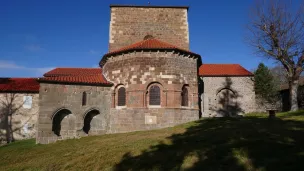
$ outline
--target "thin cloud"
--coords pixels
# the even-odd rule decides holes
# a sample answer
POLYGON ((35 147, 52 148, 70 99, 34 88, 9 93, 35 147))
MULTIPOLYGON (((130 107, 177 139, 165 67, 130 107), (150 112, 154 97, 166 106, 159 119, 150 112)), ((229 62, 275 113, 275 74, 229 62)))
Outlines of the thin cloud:
POLYGON ((8 61, 0 60, 0 68, 3 69, 24 69, 24 67, 22 66, 20 66, 11 61, 8 61))
POLYGON ((53 67, 49 67, 35 68, 27 67, 20 65, 17 64, 12 61, 8 61, 0 60, 0 69, 5 69, 20 70, 20 72, 25 71, 35 72, 33 73, 38 76, 42 75, 47 72, 55 68, 53 67))

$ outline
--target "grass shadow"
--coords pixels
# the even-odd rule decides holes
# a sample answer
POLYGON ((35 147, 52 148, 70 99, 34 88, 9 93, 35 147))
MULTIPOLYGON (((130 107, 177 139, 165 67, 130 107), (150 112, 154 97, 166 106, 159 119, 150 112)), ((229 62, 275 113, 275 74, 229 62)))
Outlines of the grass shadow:
POLYGON ((241 118, 214 118, 201 120, 186 129, 184 133, 177 134, 167 137, 168 142, 160 142, 156 145, 144 151, 139 155, 133 155, 129 152, 125 153, 120 162, 116 165, 114 170, 214 170, 234 170, 302 170, 302 164, 304 161, 304 121, 290 120, 286 120, 279 118, 271 121, 266 118, 252 116, 241 118))

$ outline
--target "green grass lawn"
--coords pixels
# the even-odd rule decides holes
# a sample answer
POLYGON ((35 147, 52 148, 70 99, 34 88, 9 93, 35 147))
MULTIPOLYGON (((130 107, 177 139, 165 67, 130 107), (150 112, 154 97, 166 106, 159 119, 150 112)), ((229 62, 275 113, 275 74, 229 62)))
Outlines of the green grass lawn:
POLYGON ((221 170, 229 171, 244 170, 282 170, 286 171, 297 170, 304 170, 304 112, 296 112, 294 113, 285 113, 279 114, 277 119, 273 120, 268 120, 266 114, 254 114, 241 118, 217 118, 205 119, 171 128, 152 131, 138 132, 88 137, 84 138, 62 141, 53 144, 45 145, 36 145, 34 140, 29 140, 21 141, 0 147, 0 170, 95 170, 204 170, 210 170, 214 171, 221 170))

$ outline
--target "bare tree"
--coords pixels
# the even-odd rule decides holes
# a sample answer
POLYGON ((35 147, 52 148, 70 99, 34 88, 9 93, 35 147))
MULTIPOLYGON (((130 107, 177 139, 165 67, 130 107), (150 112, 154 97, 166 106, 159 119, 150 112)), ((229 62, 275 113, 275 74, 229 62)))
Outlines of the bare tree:
POLYGON ((294 11, 292 7, 291 1, 271 0, 273 1, 259 1, 257 6, 253 8, 252 19, 248 27, 250 32, 248 40, 255 49, 257 53, 263 56, 277 61, 282 64, 285 69, 290 88, 290 97, 291 111, 299 110, 298 109, 297 95, 299 78, 303 70, 304 58, 304 29, 303 16, 304 18, 303 8, 299 8, 299 11, 294 11))
POLYGON ((17 95, 14 93, 9 93, 5 94, 3 99, 0 99, 0 117, 2 118, 6 132, 6 142, 9 143, 13 142, 14 140, 14 139, 13 132, 14 134, 13 125, 13 117, 18 111, 22 106, 24 104, 18 105, 16 105, 15 102, 17 95))
POLYGON ((282 85, 287 84, 288 84, 288 79, 285 68, 281 65, 275 65, 274 67, 270 68, 270 71, 274 78, 278 88, 282 85))

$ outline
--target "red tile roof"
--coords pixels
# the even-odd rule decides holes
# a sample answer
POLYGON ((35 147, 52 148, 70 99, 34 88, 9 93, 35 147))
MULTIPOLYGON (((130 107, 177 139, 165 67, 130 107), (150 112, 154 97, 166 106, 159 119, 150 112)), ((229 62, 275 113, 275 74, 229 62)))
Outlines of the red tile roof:
POLYGON ((154 38, 149 38, 151 39, 144 40, 128 46, 122 48, 108 53, 103 56, 110 56, 125 52, 136 50, 176 50, 181 51, 186 53, 191 54, 195 56, 200 56, 200 55, 178 47, 162 41, 158 40, 154 38))
POLYGON ((57 68, 55 69, 50 71, 44 74, 44 77, 39 79, 40 82, 46 82, 61 83, 84 84, 105 85, 112 85, 112 83, 108 82, 102 74, 102 69, 100 68, 57 68))
POLYGON ((67 76, 51 77, 47 77, 41 78, 39 79, 43 82, 49 82, 66 83, 75 83, 92 84, 112 84, 105 80, 105 78, 100 75, 96 75, 94 76, 67 76))
POLYGON ((102 73, 102 72, 101 68, 56 68, 44 74, 45 77, 60 76, 85 76, 98 75, 102 73))
POLYGON ((253 76, 253 74, 238 64, 204 64, 200 66, 199 71, 199 75, 202 76, 253 76))
POLYGON ((0 78, 0 92, 26 92, 35 93, 39 93, 39 83, 38 83, 36 78, 0 78))

